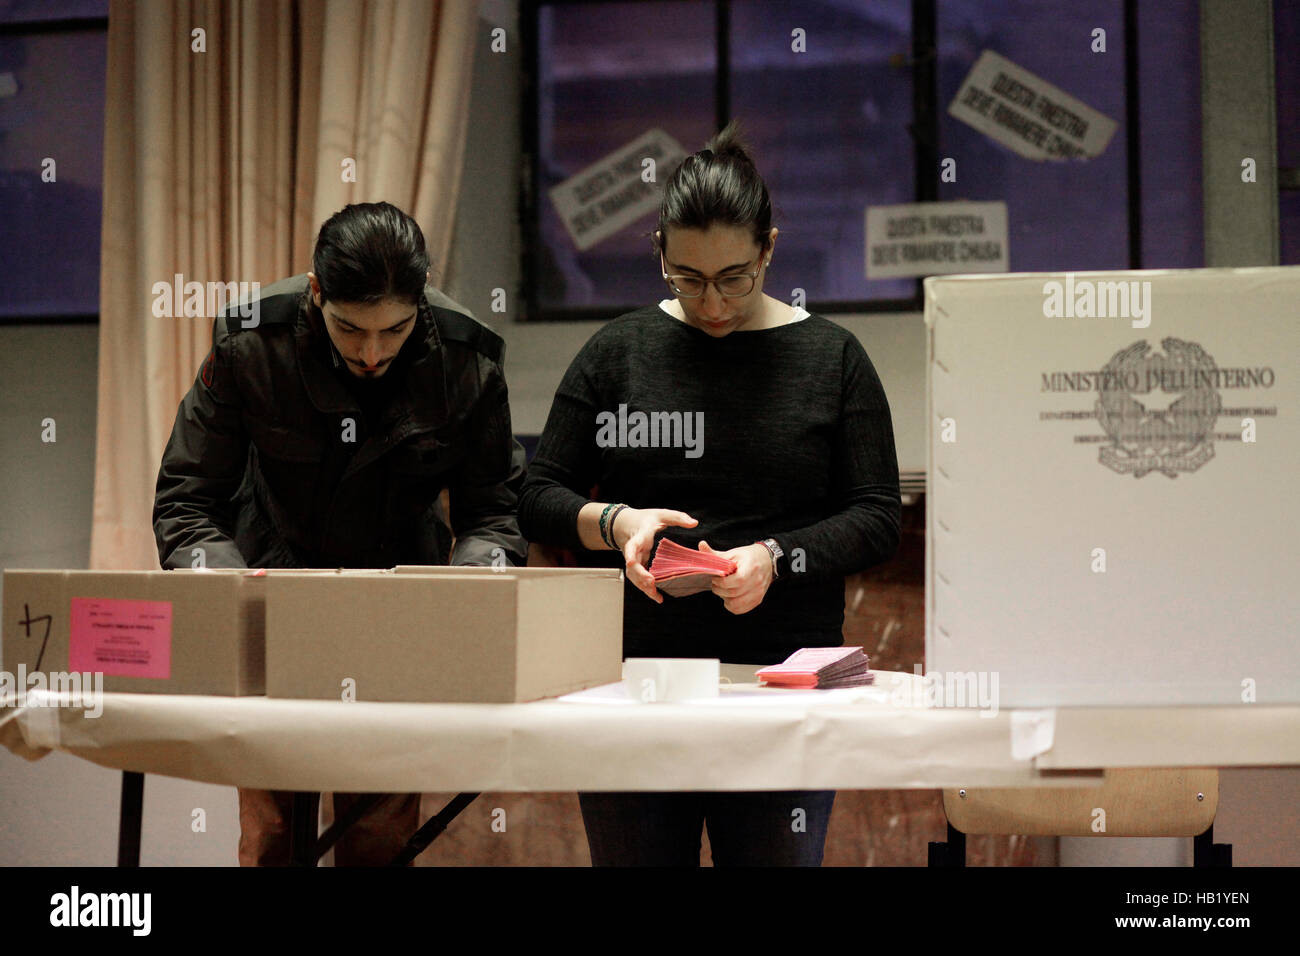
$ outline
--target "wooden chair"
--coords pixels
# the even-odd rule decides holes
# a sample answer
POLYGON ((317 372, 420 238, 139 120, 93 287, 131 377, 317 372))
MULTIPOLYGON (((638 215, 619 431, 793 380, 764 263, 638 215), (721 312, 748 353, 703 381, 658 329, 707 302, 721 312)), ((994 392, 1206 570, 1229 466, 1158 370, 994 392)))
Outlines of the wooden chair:
POLYGON ((1213 844, 1212 826, 1218 807, 1218 771, 1214 769, 1110 769, 1100 787, 977 789, 944 790, 943 798, 948 834, 947 842, 929 842, 929 866, 966 866, 965 835, 1005 835, 1111 837, 1194 837, 1194 867, 1231 866, 1231 844, 1213 844))

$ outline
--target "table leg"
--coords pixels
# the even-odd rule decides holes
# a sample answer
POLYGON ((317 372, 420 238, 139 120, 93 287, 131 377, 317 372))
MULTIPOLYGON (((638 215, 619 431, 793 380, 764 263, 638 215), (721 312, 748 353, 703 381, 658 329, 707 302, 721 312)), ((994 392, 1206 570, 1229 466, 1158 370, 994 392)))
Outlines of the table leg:
POLYGON ((948 842, 929 842, 928 847, 928 865, 934 867, 966 867, 966 835, 953 827, 951 823, 947 823, 948 842))
POLYGON ((320 793, 304 792, 294 793, 290 824, 290 866, 317 866, 321 854, 317 845, 320 793))
POLYGON ((476 793, 461 793, 452 799, 439 813, 432 817, 412 836, 403 849, 392 861, 391 866, 404 866, 410 863, 446 829, 448 823, 480 795, 476 793))
POLYGON ((346 814, 334 820, 330 827, 320 836, 316 847, 318 859, 330 850, 351 826, 357 822, 376 805, 382 800, 384 794, 367 794, 352 802, 346 814))
POLYGON ((1232 844, 1213 843, 1213 824, 1205 832, 1194 837, 1194 867, 1232 867, 1232 844))
POLYGON ((139 868, 142 821, 142 810, 144 779, 144 773, 124 771, 122 775, 119 827, 118 867, 139 868))

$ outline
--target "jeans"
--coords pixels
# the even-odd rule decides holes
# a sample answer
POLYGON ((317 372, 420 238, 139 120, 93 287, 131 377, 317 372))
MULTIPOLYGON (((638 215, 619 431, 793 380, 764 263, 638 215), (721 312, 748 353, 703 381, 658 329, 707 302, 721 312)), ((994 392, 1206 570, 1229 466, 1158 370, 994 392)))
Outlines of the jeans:
POLYGON ((706 825, 715 866, 821 866, 835 791, 785 791, 777 792, 593 793, 578 794, 593 866, 699 866, 702 829, 706 825))

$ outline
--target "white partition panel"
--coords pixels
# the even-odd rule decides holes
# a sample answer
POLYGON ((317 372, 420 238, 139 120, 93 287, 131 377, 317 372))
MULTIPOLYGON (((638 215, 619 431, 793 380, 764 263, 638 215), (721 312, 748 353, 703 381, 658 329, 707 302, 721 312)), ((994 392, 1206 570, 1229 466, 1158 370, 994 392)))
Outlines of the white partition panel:
POLYGON ((1300 267, 930 278, 925 281, 928 349, 927 665, 932 672, 994 672, 1004 708, 1065 705, 1274 704, 1300 700, 1300 267))

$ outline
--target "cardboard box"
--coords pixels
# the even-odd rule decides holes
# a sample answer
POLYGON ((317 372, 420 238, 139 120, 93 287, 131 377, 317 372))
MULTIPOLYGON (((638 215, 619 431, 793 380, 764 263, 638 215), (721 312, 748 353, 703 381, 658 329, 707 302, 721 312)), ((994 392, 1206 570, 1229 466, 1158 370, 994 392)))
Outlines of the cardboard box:
POLYGON ((433 567, 392 572, 354 572, 330 577, 281 573, 267 578, 267 695, 273 697, 373 701, 506 703, 542 699, 621 679, 623 580, 618 569, 468 568, 433 567))
POLYGON ((1293 488, 1300 469, 1300 369, 1300 267, 929 278, 925 282, 928 364, 929 457, 927 490, 926 665, 956 691, 996 677, 1001 707, 1300 704, 1300 657, 1295 648, 1300 598, 1300 500, 1293 488))
POLYGON ((102 673, 104 691, 239 696, 264 693, 264 578, 237 571, 110 571, 5 569, 3 577, 3 669, 9 674, 102 673))
MULTIPOLYGON (((607 576, 611 573, 621 577, 622 572, 617 569, 610 569, 575 567, 507 567, 494 572, 498 573, 520 574, 527 578, 538 579, 555 576, 584 578, 594 575, 601 577, 607 576)), ((494 570, 490 568, 457 566, 418 565, 400 565, 388 572, 397 574, 442 575, 458 575, 481 576, 494 570)))

